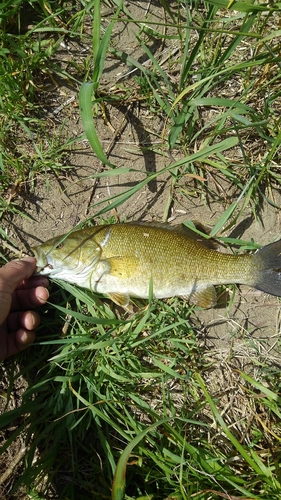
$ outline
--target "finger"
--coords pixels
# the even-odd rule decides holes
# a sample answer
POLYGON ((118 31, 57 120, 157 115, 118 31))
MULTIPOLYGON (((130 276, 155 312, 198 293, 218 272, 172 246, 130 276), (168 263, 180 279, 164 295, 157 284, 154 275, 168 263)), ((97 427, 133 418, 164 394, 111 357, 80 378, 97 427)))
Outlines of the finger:
POLYGON ((35 338, 35 332, 26 330, 22 328, 9 334, 7 337, 5 345, 0 350, 0 362, 7 357, 11 356, 25 349, 34 342, 35 338))
POLYGON ((15 343, 19 351, 21 351, 26 348, 35 341, 35 332, 32 330, 25 330, 23 327, 15 332, 15 343))
POLYGON ((47 301, 49 297, 49 293, 47 289, 43 286, 39 286, 31 289, 21 290, 16 290, 13 294, 12 302, 11 307, 11 311, 22 310, 30 308, 35 308, 43 304, 47 301))
POLYGON ((14 332, 8 336, 7 352, 7 356, 10 356, 15 354, 25 349, 33 343, 35 339, 35 332, 26 330, 22 328, 14 332))
POLYGON ((0 270, 0 292, 7 294, 12 293, 22 282, 31 276, 34 272, 36 268, 36 259, 32 257, 25 257, 24 259, 12 261, 3 266, 0 270))
POLYGON ((32 330, 38 327, 40 323, 40 317, 38 313, 34 311, 21 311, 19 312, 15 312, 8 315, 7 322, 7 328, 9 332, 17 331, 22 328, 26 330, 32 330))
POLYGON ((40 276, 31 276, 30 278, 23 280, 21 284, 15 289, 18 290, 24 289, 25 290, 35 288, 38 286, 48 287, 49 285, 49 281, 46 277, 40 276))

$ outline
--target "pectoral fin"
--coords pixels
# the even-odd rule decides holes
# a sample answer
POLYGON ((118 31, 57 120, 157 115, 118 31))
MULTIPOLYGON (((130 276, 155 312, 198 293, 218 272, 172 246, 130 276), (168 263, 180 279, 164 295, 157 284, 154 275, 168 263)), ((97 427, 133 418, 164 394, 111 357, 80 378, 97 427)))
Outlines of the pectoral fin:
POLYGON ((110 275, 116 277, 121 280, 126 279, 130 276, 134 276, 135 274, 138 263, 138 259, 135 257, 130 257, 126 255, 125 257, 117 256, 108 258, 106 261, 110 267, 110 275))
POLYGON ((124 308, 127 312, 131 313, 133 312, 133 308, 131 304, 130 306, 130 298, 128 294, 124 294, 112 292, 113 293, 107 293, 108 297, 115 303, 120 306, 124 308))
POLYGON ((188 297, 184 297, 200 307, 206 308, 210 308, 215 306, 217 302, 217 297, 215 287, 211 285, 199 291, 193 293, 188 297))

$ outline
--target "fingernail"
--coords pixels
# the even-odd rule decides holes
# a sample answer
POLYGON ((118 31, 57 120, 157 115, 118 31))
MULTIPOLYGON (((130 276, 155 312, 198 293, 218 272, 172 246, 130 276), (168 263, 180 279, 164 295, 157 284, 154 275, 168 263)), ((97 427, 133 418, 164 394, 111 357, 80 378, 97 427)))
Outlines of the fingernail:
POLYGON ((33 257, 24 257, 19 260, 26 262, 34 263, 35 260, 37 260, 33 257))
POLYGON ((44 296, 46 293, 46 296, 41 297, 40 291, 39 290, 36 294, 36 298, 42 302, 43 303, 44 303, 48 300, 49 296, 49 292, 47 288, 44 287, 44 296))
POLYGON ((25 332, 22 332, 21 339, 21 343, 24 344, 28 341, 28 337, 27 332, 23 331, 25 332))

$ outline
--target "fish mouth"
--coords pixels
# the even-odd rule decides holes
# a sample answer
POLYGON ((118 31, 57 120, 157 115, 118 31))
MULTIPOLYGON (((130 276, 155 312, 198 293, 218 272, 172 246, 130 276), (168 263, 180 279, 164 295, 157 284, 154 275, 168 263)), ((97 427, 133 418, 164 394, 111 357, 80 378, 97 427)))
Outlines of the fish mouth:
POLYGON ((40 248, 36 247, 32 247, 32 252, 33 252, 37 262, 37 266, 34 274, 36 275, 41 274, 49 274, 51 271, 52 267, 49 263, 45 254, 40 248))

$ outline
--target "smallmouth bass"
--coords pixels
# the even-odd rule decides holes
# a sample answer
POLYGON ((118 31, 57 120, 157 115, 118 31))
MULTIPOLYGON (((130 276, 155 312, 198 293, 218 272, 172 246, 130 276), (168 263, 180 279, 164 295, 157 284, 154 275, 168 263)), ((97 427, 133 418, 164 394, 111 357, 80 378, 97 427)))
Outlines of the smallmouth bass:
POLYGON ((68 235, 55 237, 32 249, 37 260, 37 273, 69 282, 102 294, 107 294, 110 299, 127 310, 131 312, 130 297, 148 298, 151 282, 154 298, 161 299, 176 296, 182 297, 202 307, 213 307, 216 303, 216 293, 214 285, 238 284, 247 285, 273 295, 281 296, 281 239, 263 247, 253 254, 233 255, 219 252, 210 247, 210 240, 204 238, 184 226, 171 226, 164 224, 145 223, 139 222, 96 226, 75 231, 68 235))

